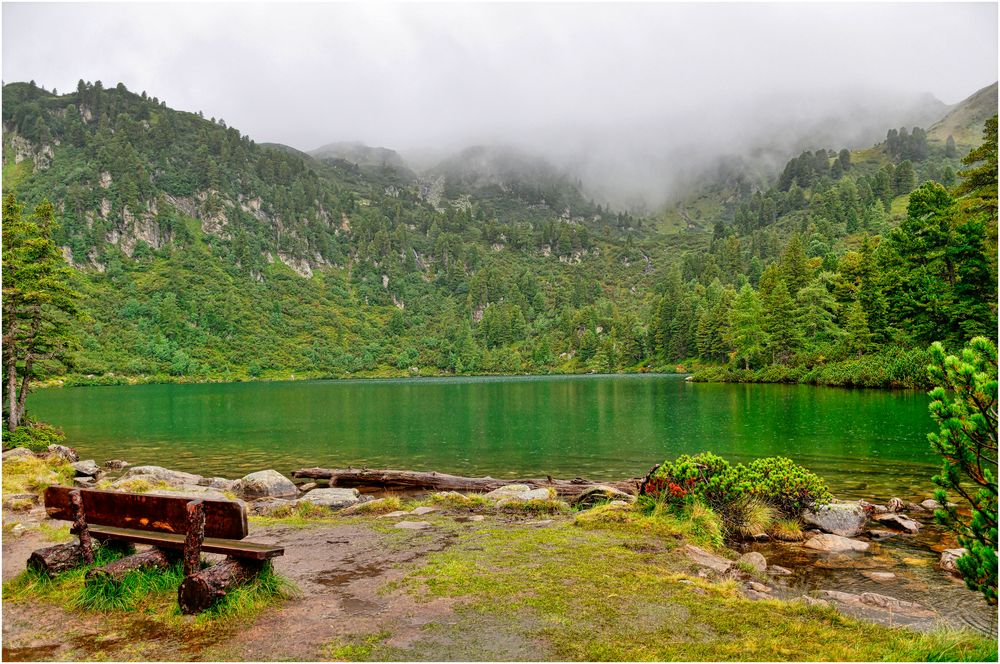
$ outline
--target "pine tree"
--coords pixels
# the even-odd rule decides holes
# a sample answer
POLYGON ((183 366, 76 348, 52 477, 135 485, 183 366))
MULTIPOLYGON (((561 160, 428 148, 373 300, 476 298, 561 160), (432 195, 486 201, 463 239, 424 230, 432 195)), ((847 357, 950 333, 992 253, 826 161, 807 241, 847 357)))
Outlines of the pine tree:
POLYGON ((847 311, 844 342, 845 352, 850 355, 862 356, 870 348, 871 335, 864 309, 860 302, 856 300, 850 306, 847 311))
POLYGON ((824 272, 797 293, 796 300, 799 307, 798 320, 806 340, 814 343, 836 340, 842 333, 835 321, 838 307, 837 302, 827 287, 834 275, 824 272))
POLYGON ((773 364, 787 364, 796 351, 800 349, 802 341, 802 332, 796 317, 797 310, 794 302, 784 281, 779 280, 764 303, 766 308, 764 330, 767 336, 767 350, 771 355, 773 364))
POLYGON ((39 371, 42 365, 50 363, 68 363, 70 351, 75 344, 72 321, 79 316, 77 302, 80 296, 71 287, 69 269, 52 237, 56 224, 53 206, 45 200, 39 204, 31 217, 25 217, 13 194, 8 194, 4 202, 3 217, 3 319, 2 323, 3 347, 4 408, 8 431, 13 432, 22 423, 25 412, 25 403, 32 381, 40 377, 39 371))
POLYGON ((732 350, 734 360, 743 364, 743 369, 749 369, 759 361, 769 344, 764 329, 764 317, 763 308, 757 293, 749 284, 744 284, 739 291, 730 310, 729 332, 726 339, 732 350))
POLYGON ((793 295, 809 281, 810 273, 807 256, 800 235, 796 233, 792 235, 785 247, 780 260, 781 275, 787 287, 789 294, 793 295))
POLYGON ((933 448, 944 460, 941 473, 932 479, 940 488, 935 495, 941 507, 935 511, 936 520, 957 532, 959 543, 967 552, 955 562, 968 588, 982 592, 988 604, 997 604, 998 571, 997 396, 997 348, 986 338, 978 337, 970 341, 959 357, 946 355, 940 342, 931 347, 932 364, 928 373, 937 386, 930 394, 933 400, 929 407, 933 418, 941 431, 927 435, 933 448), (966 500, 971 509, 971 518, 962 515, 949 502, 947 491, 953 491, 966 500))

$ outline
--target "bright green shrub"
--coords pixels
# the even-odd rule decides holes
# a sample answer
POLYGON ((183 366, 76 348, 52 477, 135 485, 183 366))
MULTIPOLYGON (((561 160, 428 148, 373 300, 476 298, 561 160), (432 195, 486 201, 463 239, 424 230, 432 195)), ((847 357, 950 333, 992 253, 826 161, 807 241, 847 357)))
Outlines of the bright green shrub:
POLYGON ((24 447, 34 452, 42 452, 47 451, 49 445, 56 444, 65 444, 65 435, 60 429, 43 423, 31 423, 20 426, 12 433, 5 432, 5 444, 10 447, 24 447))
POLYGON ((693 456, 683 455, 673 462, 665 462, 652 472, 642 488, 643 494, 678 504, 693 498, 700 499, 718 511, 735 516, 739 502, 750 496, 762 500, 789 516, 798 516, 805 508, 829 502, 832 497, 823 480, 810 471, 783 457, 772 457, 757 459, 747 465, 739 464, 732 466, 724 459, 709 452, 693 456))

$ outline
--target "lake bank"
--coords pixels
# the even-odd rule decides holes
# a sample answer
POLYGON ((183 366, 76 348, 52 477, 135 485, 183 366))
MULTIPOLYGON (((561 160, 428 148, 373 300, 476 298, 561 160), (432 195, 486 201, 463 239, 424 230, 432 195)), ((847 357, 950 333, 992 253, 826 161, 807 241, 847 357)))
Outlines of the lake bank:
MULTIPOLYGON (((573 508, 550 501, 452 494, 399 495, 343 509, 264 501, 265 516, 251 516, 251 539, 286 546, 287 555, 276 560, 276 570, 299 586, 297 595, 240 623, 178 620, 170 593, 150 598, 143 611, 96 614, 66 607, 54 601, 27 601, 5 591, 4 660, 97 659, 113 654, 117 659, 376 660, 394 659, 723 660, 748 656, 760 660, 859 659, 995 659, 996 640, 954 630, 990 622, 988 614, 976 621, 963 620, 951 604, 937 610, 938 593, 925 592, 918 607, 898 598, 912 564, 879 550, 840 555, 786 545, 810 559, 810 570, 822 561, 861 579, 873 570, 898 574, 897 582, 871 581, 873 590, 851 587, 854 599, 874 592, 889 608, 859 601, 844 603, 843 584, 827 574, 812 588, 776 564, 782 559, 769 553, 762 569, 747 567, 742 561, 759 561, 713 542, 686 520, 647 515, 625 503, 573 508)), ((4 581, 18 574, 30 550, 69 536, 65 528, 43 528, 41 520, 18 533, 4 533, 4 581)), ((959 585, 942 586, 982 601, 959 585)))

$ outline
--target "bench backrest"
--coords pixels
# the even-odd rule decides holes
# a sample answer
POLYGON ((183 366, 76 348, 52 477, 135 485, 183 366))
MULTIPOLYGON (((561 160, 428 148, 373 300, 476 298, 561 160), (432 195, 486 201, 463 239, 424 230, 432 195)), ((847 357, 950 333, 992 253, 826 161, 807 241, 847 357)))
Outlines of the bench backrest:
MULTIPOLYGON (((85 519, 88 524, 183 534, 187 532, 188 524, 187 505, 193 498, 108 491, 92 489, 78 489, 81 495, 85 519)), ((248 535, 248 525, 246 509, 243 503, 234 501, 203 500, 205 515, 205 537, 230 539, 242 539, 248 535)), ((73 488, 53 485, 45 490, 45 508, 50 518, 73 521, 73 514, 70 495, 73 488)))

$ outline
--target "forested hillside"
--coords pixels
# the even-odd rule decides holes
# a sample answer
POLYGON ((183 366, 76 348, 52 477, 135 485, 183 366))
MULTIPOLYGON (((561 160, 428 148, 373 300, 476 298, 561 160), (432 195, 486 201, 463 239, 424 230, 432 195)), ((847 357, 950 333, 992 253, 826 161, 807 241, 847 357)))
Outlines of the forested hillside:
POLYGON ((578 181, 539 159, 506 149, 471 147, 418 176, 394 152, 351 144, 328 145, 310 155, 282 146, 258 144, 222 120, 174 110, 155 97, 81 81, 75 92, 57 95, 28 82, 4 86, 3 187, 30 211, 45 199, 56 207, 55 239, 72 266, 83 312, 72 361, 49 371, 79 381, 239 379, 316 376, 646 370, 709 367, 701 376, 744 380, 810 380, 846 384, 912 384, 922 378, 923 350, 934 339, 955 346, 977 333, 996 337, 996 120, 983 142, 982 129, 963 125, 996 110, 996 95, 979 94, 951 111, 939 126, 955 129, 942 138, 921 128, 890 129, 884 142, 865 151, 814 149, 792 158, 764 189, 737 168, 676 204, 681 215, 698 220, 666 234, 654 218, 640 219, 589 200, 578 181))

